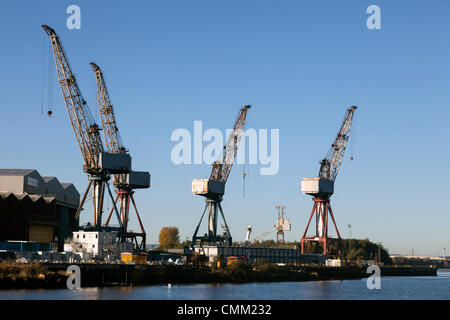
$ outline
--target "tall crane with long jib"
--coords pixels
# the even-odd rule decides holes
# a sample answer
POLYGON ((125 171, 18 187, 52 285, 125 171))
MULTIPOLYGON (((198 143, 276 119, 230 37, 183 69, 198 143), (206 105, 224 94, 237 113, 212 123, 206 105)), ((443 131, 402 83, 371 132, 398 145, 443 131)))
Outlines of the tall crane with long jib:
POLYGON ((349 139, 354 112, 357 108, 355 105, 347 109, 344 120, 338 133, 325 158, 320 163, 320 168, 318 177, 314 178, 304 178, 301 182, 301 189, 303 194, 307 194, 313 197, 314 204, 305 230, 301 240, 301 247, 302 255, 305 251, 305 243, 312 242, 318 242, 323 244, 323 253, 326 254, 329 252, 329 244, 332 240, 341 240, 330 203, 330 198, 334 191, 334 182, 339 171, 343 158, 347 143, 349 139), (329 215, 334 225, 337 235, 337 239, 334 239, 328 236, 329 215), (315 215, 315 234, 312 236, 306 236, 312 219, 315 215))
POLYGON ((232 238, 224 216, 221 204, 225 190, 225 185, 232 168, 243 132, 247 111, 251 106, 247 105, 241 108, 233 129, 228 138, 226 146, 224 146, 224 152, 222 161, 215 161, 213 164, 211 174, 209 179, 194 179, 192 183, 192 193, 206 197, 206 204, 200 220, 195 230, 192 240, 192 246, 200 240, 200 244, 204 243, 213 244, 225 244, 231 246, 232 242, 232 238), (206 211, 208 211, 208 232, 203 236, 197 236, 198 231, 203 218, 206 211), (223 235, 218 235, 217 230, 219 209, 225 226, 225 230, 223 235))
MULTIPOLYGON (((92 186, 93 212, 94 216, 93 227, 98 228, 102 228, 102 219, 104 196, 107 188, 112 199, 113 197, 108 182, 110 178, 109 174, 117 174, 130 172, 131 164, 131 156, 124 154, 117 155, 105 152, 99 132, 100 128, 95 122, 86 102, 83 97, 65 55, 59 39, 54 30, 50 26, 42 25, 42 27, 50 38, 59 82, 70 120, 73 129, 84 160, 83 171, 88 174, 89 182, 88 186, 83 196, 75 215, 75 220, 78 220, 80 214, 90 189, 92 186)), ((118 217, 118 212, 116 208, 116 214, 118 217)))
MULTIPOLYGON (((119 201, 120 218, 124 233, 127 239, 131 239, 140 250, 144 250, 146 242, 146 233, 140 218, 134 198, 134 189, 142 189, 150 187, 150 172, 132 171, 126 174, 115 174, 113 180, 117 195, 114 203, 117 205, 119 201), (130 204, 132 204, 138 220, 141 232, 137 233, 128 231, 128 227, 130 208, 130 204), (137 237, 141 237, 141 242, 139 243, 137 237)), ((113 106, 112 106, 104 78, 103 74, 99 66, 92 62, 90 64, 95 74, 96 78, 98 102, 98 107, 100 112, 107 151, 116 154, 129 154, 123 144, 115 118, 113 106)), ((114 209, 114 206, 110 212, 104 226, 108 226, 111 217, 114 209)))

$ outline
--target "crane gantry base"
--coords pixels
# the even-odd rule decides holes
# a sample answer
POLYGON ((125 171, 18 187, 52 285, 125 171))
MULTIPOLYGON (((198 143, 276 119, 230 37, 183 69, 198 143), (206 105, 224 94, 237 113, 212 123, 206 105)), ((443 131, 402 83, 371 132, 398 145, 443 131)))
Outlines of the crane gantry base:
POLYGON ((117 195, 114 201, 114 205, 110 212, 106 221, 105 226, 108 226, 110 220, 113 212, 117 206, 118 201, 120 204, 120 213, 118 217, 120 223, 122 228, 123 240, 131 240, 135 244, 137 251, 144 251, 146 246, 146 233, 141 220, 133 195, 134 191, 130 189, 117 189, 116 192, 117 195), (132 203, 135 212, 138 219, 139 224, 141 231, 140 233, 132 232, 128 232, 128 225, 130 209, 130 204, 132 203), (142 241, 138 241, 138 237, 140 237, 142 241))
POLYGON ((93 225, 96 227, 101 227, 103 208, 105 192, 106 186, 111 199, 113 199, 111 191, 108 183, 109 177, 104 171, 100 173, 90 173, 89 179, 89 183, 78 207, 74 217, 74 221, 78 220, 90 190, 92 187, 92 194, 93 208, 94 220, 93 225))
POLYGON ((301 254, 307 253, 305 249, 305 244, 312 242, 317 242, 323 244, 323 254, 328 254, 331 248, 330 246, 330 242, 338 240, 339 242, 341 239, 334 217, 329 198, 322 198, 317 197, 313 198, 314 204, 305 230, 301 240, 301 254), (333 223, 337 234, 337 238, 332 238, 328 236, 328 232, 329 218, 327 217, 331 217, 333 223), (307 232, 309 228, 313 216, 315 216, 316 224, 315 233, 315 237, 307 237, 307 232))
POLYGON ((204 243, 216 245, 219 244, 225 244, 231 247, 232 243, 232 238, 227 224, 225 218, 221 204, 221 197, 217 199, 206 198, 206 204, 200 220, 193 235, 192 240, 192 245, 200 241, 200 244, 204 243), (203 236, 197 236, 198 231, 206 211, 208 211, 208 233, 203 236), (218 214, 219 210, 221 215, 224 222, 225 227, 225 231, 223 236, 218 235, 217 230, 218 214))

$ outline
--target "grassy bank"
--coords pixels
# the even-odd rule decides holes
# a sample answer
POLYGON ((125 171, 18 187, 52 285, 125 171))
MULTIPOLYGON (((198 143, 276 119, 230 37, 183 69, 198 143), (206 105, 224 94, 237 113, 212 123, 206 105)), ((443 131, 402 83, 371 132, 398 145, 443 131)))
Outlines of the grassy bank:
POLYGON ((0 289, 5 289, 40 288, 61 288, 65 287, 65 281, 67 277, 65 272, 49 272, 41 263, 37 262, 27 264, 8 261, 2 261, 0 264, 0 289))

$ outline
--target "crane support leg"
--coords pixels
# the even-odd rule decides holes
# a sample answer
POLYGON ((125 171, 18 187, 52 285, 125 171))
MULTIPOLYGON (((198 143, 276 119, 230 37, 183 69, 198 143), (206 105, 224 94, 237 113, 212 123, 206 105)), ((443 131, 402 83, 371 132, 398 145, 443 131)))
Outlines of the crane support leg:
POLYGON ((114 204, 110 211, 107 219, 105 223, 105 226, 108 226, 109 224, 109 222, 111 218, 113 212, 115 209, 117 213, 117 203, 119 196, 117 195, 113 203, 114 204))
POLYGON ((307 237, 306 236, 307 231, 309 227, 311 220, 316 210, 317 204, 315 201, 313 208, 311 212, 310 217, 308 221, 307 226, 302 237, 303 238, 307 237))
POLYGON ((116 214, 117 218, 119 222, 120 227, 123 228, 123 225, 120 220, 119 212, 118 212, 116 204, 117 198, 116 198, 115 202, 110 188, 110 187, 108 183, 106 183, 107 187, 108 187, 108 191, 110 196, 113 201, 113 207, 106 223, 105 224, 107 227, 111 216, 113 209, 116 214))
MULTIPOLYGON (((141 250, 145 250, 146 244, 146 233, 141 220, 140 217, 137 207, 135 203, 133 193, 131 193, 130 197, 137 216, 141 231, 142 240, 140 246, 141 250)), ((137 238, 136 241, 137 243, 137 238)), ((138 246, 139 248, 139 245, 138 246)))
POLYGON ((339 240, 340 239, 341 239, 340 233, 339 232, 335 221, 334 218, 333 212, 330 204, 328 203, 330 215, 332 219, 333 223, 335 227, 336 232, 339 240))
POLYGON ((137 216, 140 227, 142 233, 146 233, 145 232, 142 222, 140 218, 139 211, 138 213, 137 207, 135 203, 133 194, 131 194, 131 198, 133 205, 134 208, 137 216))
POLYGON ((87 196, 89 192, 90 188, 92 184, 92 180, 90 180, 85 192, 79 205, 75 215, 74 218, 76 220, 78 219, 83 208, 83 206, 85 202, 87 196))
POLYGON ((102 214, 103 208, 104 197, 105 185, 105 181, 100 177, 92 177, 93 181, 92 188, 93 186, 93 191, 92 198, 93 196, 94 216, 94 226, 99 227, 101 227, 102 214))
POLYGON ((194 234, 192 238, 192 243, 194 244, 198 238, 197 236, 198 232, 200 226, 205 213, 208 207, 208 203, 206 203, 206 204, 201 217, 199 222, 195 230, 194 234))
POLYGON ((232 239, 229 228, 225 219, 225 218, 222 207, 221 208, 221 204, 219 201, 218 206, 221 213, 222 218, 224 222, 226 230, 226 234, 225 237, 228 244, 230 247, 232 244, 232 239))
POLYGON ((128 191, 127 191, 120 190, 116 192, 119 194, 120 198, 120 214, 122 222, 124 226, 124 229, 127 230, 128 226, 129 217, 130 201, 130 195, 128 191))
POLYGON ((208 238, 212 239, 216 238, 217 234, 218 206, 218 202, 216 201, 207 199, 208 207, 208 238))

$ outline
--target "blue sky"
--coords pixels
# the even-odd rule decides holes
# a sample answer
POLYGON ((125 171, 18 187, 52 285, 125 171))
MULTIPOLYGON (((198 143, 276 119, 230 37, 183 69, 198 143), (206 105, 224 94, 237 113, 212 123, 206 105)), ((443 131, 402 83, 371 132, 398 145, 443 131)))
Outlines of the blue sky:
MULTIPOLYGON (((44 81, 42 63, 47 58, 48 38, 40 26, 44 23, 53 27, 59 35, 81 89, 95 117, 99 121, 96 103, 95 80, 89 62, 94 61, 103 69, 125 147, 131 151, 134 170, 149 170, 152 176, 152 189, 137 191, 135 196, 151 244, 156 242, 162 226, 178 226, 182 238, 191 237, 203 209, 204 199, 191 194, 191 179, 209 177, 209 165, 173 165, 169 155, 175 143, 170 141, 171 132, 179 127, 193 131, 193 120, 202 120, 204 128, 230 129, 240 107, 251 103, 246 128, 280 129, 280 171, 274 176, 260 176, 258 165, 250 166, 246 183, 246 197, 242 195, 242 165, 236 165, 230 175, 223 206, 234 240, 244 240, 247 225, 252 225, 255 235, 270 230, 276 222, 276 204, 286 205, 286 218, 292 219, 292 230, 285 235, 288 240, 300 240, 312 206, 312 199, 300 193, 300 178, 317 176, 320 159, 325 155, 337 132, 347 107, 358 105, 352 136, 354 161, 348 148, 336 182, 332 205, 341 235, 348 237, 347 223, 352 223, 352 236, 380 242, 393 253, 441 254, 444 247, 450 248, 449 146, 450 54, 450 2, 442 1, 216 1, 22 1, 0 0, 0 67, 2 152, 0 162, 1 168, 36 168, 43 175, 57 176, 60 180, 74 182, 81 194, 88 183, 82 171, 82 160, 57 83, 53 81, 52 118, 41 114, 41 91, 48 92, 48 81, 44 81), (66 29, 66 8, 73 3, 81 7, 81 30, 66 29), (366 9, 371 3, 381 7, 381 30, 368 30, 366 9)), ((82 219, 91 220, 91 213, 85 212, 82 219)), ((137 230, 136 218, 130 226, 137 230)))

